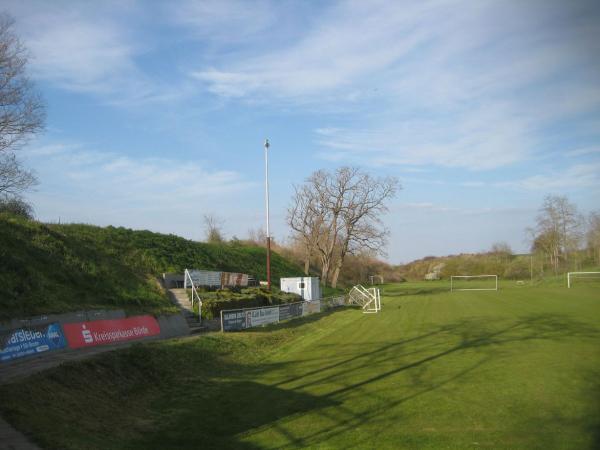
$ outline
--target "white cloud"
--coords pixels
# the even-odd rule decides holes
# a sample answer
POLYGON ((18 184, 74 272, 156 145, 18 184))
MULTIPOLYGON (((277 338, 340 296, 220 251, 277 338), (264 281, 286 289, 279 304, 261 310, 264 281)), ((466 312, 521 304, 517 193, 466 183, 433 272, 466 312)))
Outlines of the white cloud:
POLYGON ((576 164, 561 170, 554 170, 547 174, 540 174, 524 178, 522 179, 498 183, 494 184, 499 187, 505 187, 535 191, 550 192, 561 192, 566 190, 579 189, 591 189, 598 190, 600 187, 600 162, 585 164, 576 164))
POLYGON ((137 22, 146 12, 134 1, 90 3, 33 1, 29 2, 13 2, 7 2, 7 11, 15 17, 19 34, 31 56, 29 63, 33 78, 47 82, 64 90, 95 95, 107 103, 124 106, 133 106, 150 102, 164 102, 181 98, 193 88, 189 83, 169 83, 159 80, 142 67, 139 61, 150 49, 151 45, 140 30, 137 22))
POLYGON ((345 108, 355 120, 352 125, 343 127, 326 124, 316 131, 320 157, 333 161, 346 161, 379 166, 430 165, 488 170, 526 161, 541 151, 545 128, 581 114, 596 110, 600 104, 600 60, 590 57, 599 51, 600 33, 583 5, 569 5, 559 2, 481 2, 467 7, 459 1, 428 1, 415 3, 383 2, 340 2, 323 9, 318 17, 308 23, 303 38, 272 48, 251 48, 195 70, 192 74, 210 92, 219 96, 262 102, 283 102, 323 111, 333 107, 345 108))
POLYGON ((184 0, 177 3, 175 9, 171 3, 166 10, 166 14, 175 24, 187 27, 195 38, 223 42, 237 42, 246 40, 260 32, 267 32, 269 26, 276 22, 275 8, 266 1, 216 0, 184 0))
POLYGON ((33 193, 31 197, 38 212, 43 218, 52 219, 61 214, 63 220, 78 221, 89 221, 102 224, 111 223, 129 226, 140 224, 163 224, 162 231, 180 230, 182 234, 193 235, 177 222, 189 222, 188 216, 201 217, 201 211, 223 210, 236 207, 238 197, 255 187, 255 183, 247 180, 237 172, 229 170, 212 170, 196 162, 173 159, 147 158, 135 158, 112 152, 100 152, 87 149, 80 145, 66 144, 54 144, 33 148, 24 152, 29 164, 36 170, 44 190, 40 193, 33 193))
POLYGON ((319 153, 322 158, 332 160, 348 160, 373 166, 434 165, 482 170, 505 166, 522 160, 528 156, 532 133, 530 120, 507 111, 508 107, 500 105, 491 105, 459 113, 452 122, 441 119, 407 119, 398 123, 364 129, 349 128, 345 129, 320 129, 316 130, 318 144, 328 149, 319 153))
MULTIPOLYGON (((427 39, 427 32, 415 28, 410 19, 424 15, 433 6, 405 5, 401 8, 389 8, 382 2, 372 3, 351 2, 338 5, 328 9, 323 8, 319 17, 304 36, 287 47, 267 54, 251 55, 243 60, 226 63, 230 67, 223 69, 208 67, 194 72, 193 76, 205 83, 211 91, 226 96, 266 95, 270 97, 293 97, 297 99, 301 96, 327 93, 340 87, 348 87, 355 81, 378 70, 384 69, 427 39)), ((273 30, 270 36, 277 36, 278 30, 273 30)))
POLYGON ((600 155, 600 147, 596 147, 592 146, 593 147, 584 147, 571 150, 567 152, 566 151, 566 156, 571 157, 576 157, 590 155, 600 155))

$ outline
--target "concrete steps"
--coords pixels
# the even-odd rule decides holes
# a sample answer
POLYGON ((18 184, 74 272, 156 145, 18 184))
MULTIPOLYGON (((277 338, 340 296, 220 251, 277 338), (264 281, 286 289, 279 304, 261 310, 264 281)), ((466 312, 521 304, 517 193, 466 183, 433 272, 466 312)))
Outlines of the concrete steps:
POLYGON ((192 305, 188 297, 186 290, 181 288, 173 288, 169 290, 171 299, 181 310, 185 318, 191 333, 193 334, 208 330, 200 322, 197 313, 193 312, 192 305))

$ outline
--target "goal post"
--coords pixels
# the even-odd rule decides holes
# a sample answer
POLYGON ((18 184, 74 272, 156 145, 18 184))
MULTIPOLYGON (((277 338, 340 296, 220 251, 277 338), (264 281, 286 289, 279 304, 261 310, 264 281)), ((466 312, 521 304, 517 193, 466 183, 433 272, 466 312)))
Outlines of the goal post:
POLYGON ((370 275, 369 278, 370 284, 373 285, 378 284, 382 284, 384 283, 384 279, 383 276, 379 275, 370 275), (379 280, 379 282, 376 281, 379 280))
POLYGON ((466 291, 475 290, 480 291, 487 290, 485 291, 491 290, 498 291, 498 275, 453 275, 450 277, 451 285, 451 292, 456 291, 466 291), (477 281, 483 281, 487 279, 493 282, 491 284, 488 288, 484 283, 477 283, 476 286, 478 287, 455 287, 456 281, 466 281, 470 282, 477 281))
POLYGON ((600 272, 569 272, 567 275, 567 288, 571 288, 574 279, 595 279, 600 281, 600 272))

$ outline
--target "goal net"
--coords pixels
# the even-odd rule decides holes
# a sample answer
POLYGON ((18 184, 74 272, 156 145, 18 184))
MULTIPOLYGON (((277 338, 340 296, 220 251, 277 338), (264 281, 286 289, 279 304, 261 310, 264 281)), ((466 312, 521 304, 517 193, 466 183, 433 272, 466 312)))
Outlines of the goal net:
POLYGON ((384 282, 383 276, 377 275, 371 275, 370 274, 369 279, 371 285, 379 284, 383 284, 384 282))
POLYGON ((569 272, 567 275, 567 285, 569 289, 574 285, 591 285, 600 286, 600 272, 569 272))
POLYGON ((498 275, 464 275, 462 276, 450 276, 451 286, 451 291, 485 290, 498 290, 498 275))

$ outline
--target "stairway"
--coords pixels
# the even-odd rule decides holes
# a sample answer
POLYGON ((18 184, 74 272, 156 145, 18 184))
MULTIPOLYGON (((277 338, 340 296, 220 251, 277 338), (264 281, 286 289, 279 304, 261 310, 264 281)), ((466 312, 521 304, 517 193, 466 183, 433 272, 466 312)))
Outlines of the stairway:
POLYGON ((199 321, 198 314, 194 312, 186 290, 182 288, 173 288, 168 290, 172 301, 180 308, 188 324, 191 334, 195 334, 207 330, 199 321))

